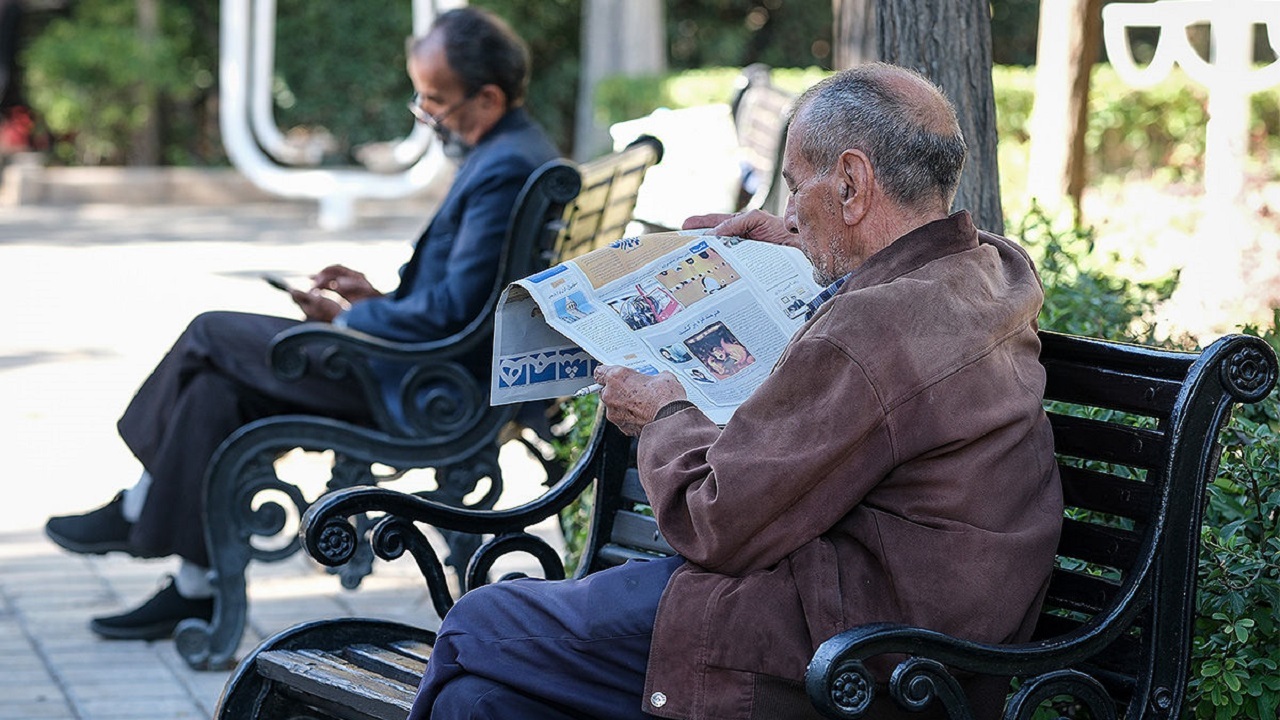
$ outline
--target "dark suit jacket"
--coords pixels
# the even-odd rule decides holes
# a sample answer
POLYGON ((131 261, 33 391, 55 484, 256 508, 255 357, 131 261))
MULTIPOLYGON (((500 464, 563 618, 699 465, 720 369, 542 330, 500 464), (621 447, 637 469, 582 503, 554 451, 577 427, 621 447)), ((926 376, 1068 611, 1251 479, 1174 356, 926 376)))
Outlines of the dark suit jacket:
MULTIPOLYGON (((400 342, 423 342, 442 338, 462 329, 482 311, 497 281, 498 266, 511 215, 519 192, 534 170, 560 154, 539 126, 521 108, 510 110, 467 156, 435 216, 418 239, 411 259, 400 270, 400 286, 389 295, 357 302, 340 317, 345 326, 382 338, 400 342)), ((398 412, 398 380, 402 369, 383 364, 378 370, 384 381, 384 394, 393 413, 398 412)), ((489 347, 483 349, 485 357, 472 362, 477 373, 487 374, 489 347)))
POLYGON ((499 257, 517 195, 532 172, 546 162, 559 156, 555 147, 522 108, 510 110, 465 159, 437 213, 417 241, 413 255, 400 272, 400 285, 392 294, 356 303, 342 315, 347 326, 382 338, 402 342, 421 342, 445 337, 467 325, 482 308, 494 286, 499 257))

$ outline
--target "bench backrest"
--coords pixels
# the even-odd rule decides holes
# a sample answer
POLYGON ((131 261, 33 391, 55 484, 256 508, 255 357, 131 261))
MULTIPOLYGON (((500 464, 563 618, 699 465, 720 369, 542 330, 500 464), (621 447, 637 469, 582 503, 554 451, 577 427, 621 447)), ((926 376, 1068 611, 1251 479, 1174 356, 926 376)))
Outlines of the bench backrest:
POLYGON ((1216 440, 1235 403, 1261 401, 1275 382, 1274 361, 1266 344, 1256 338, 1229 335, 1197 355, 1042 332, 1042 361, 1049 375, 1046 392, 1062 478, 1066 510, 1058 558, 1034 639, 1070 636, 1082 661, 1081 668, 1098 679, 1124 712, 1124 706, 1180 707, 1188 676, 1205 486, 1216 476, 1221 447, 1216 440))
MULTIPOLYGON (((1047 401, 1063 483, 1066 512, 1057 561, 1035 639, 1073 637, 1063 651, 1080 659, 1079 667, 1100 680, 1122 713, 1129 702, 1181 703, 1187 681, 1204 487, 1216 474, 1220 446, 1215 441, 1235 402, 1259 401, 1275 383, 1275 368, 1269 348, 1257 338, 1230 335, 1199 354, 1168 351, 1041 331, 1042 361, 1047 373, 1047 401)), ((592 535, 578 573, 598 570, 630 559, 674 552, 659 535, 638 480, 633 442, 604 422, 591 457, 597 484, 592 535)))
POLYGON ((622 237, 632 218, 638 195, 648 168, 659 162, 663 154, 663 146, 657 138, 646 135, 640 137, 621 150, 580 166, 581 188, 573 202, 566 208, 563 224, 547 259, 549 265, 573 258, 608 244, 622 237))
POLYGON ((786 208, 787 192, 781 177, 782 157, 785 146, 786 126, 786 115, 795 96, 771 83, 769 66, 754 63, 744 69, 738 80, 738 86, 731 101, 731 107, 741 159, 745 166, 739 209, 761 209, 780 216, 786 208))

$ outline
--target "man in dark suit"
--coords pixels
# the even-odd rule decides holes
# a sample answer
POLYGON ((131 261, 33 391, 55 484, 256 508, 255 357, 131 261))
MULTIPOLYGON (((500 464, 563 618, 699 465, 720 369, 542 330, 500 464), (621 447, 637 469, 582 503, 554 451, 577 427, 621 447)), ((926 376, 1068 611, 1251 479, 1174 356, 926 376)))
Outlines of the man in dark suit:
MULTIPOLYGON (((519 191, 535 169, 559 153, 522 107, 528 80, 528 50, 523 42, 507 25, 487 12, 465 7, 442 14, 425 36, 411 40, 407 69, 416 91, 409 110, 440 137, 447 155, 461 162, 450 190, 419 240, 394 292, 380 294, 361 273, 336 264, 319 271, 310 290, 291 290, 291 296, 308 320, 330 322, 394 341, 417 342, 441 338, 461 329, 480 312, 493 286, 509 217, 519 191)), ((266 360, 270 339, 299 320, 232 312, 212 312, 197 316, 138 391, 118 423, 119 433, 145 468, 140 482, 104 506, 85 514, 50 518, 45 531, 58 545, 74 552, 96 554, 120 550, 139 557, 178 555, 184 560, 175 579, 137 609, 119 615, 94 618, 89 627, 100 636, 113 639, 153 639, 169 637, 181 619, 211 617, 211 589, 207 582, 202 486, 205 469, 215 449, 235 429, 257 418, 288 413, 320 414, 354 422, 368 422, 371 413, 358 387, 315 376, 291 383, 276 378, 266 360)))

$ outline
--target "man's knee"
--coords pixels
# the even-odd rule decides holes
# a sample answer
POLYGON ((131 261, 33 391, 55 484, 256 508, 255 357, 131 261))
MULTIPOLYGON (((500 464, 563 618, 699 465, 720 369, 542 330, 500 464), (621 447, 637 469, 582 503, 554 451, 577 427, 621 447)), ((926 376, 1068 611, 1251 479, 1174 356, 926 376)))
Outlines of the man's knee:
POLYGON ((455 634, 469 634, 482 628, 491 626, 499 615, 508 612, 513 603, 520 601, 512 596, 509 582, 501 582, 496 584, 484 585, 465 593, 447 613, 440 628, 440 635, 455 634))
POLYGON ((524 717, 565 718, 564 714, 503 684, 474 675, 462 675, 447 683, 440 691, 431 707, 430 720, 507 720, 524 717))

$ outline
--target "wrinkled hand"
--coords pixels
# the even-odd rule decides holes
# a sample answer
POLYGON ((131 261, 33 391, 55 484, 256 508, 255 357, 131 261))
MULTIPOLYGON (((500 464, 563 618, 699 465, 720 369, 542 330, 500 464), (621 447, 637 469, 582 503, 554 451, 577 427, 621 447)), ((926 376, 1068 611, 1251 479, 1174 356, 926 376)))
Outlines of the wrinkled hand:
POLYGON ((685 390, 673 373, 667 371, 655 376, 642 374, 627 367, 602 365, 595 370, 595 380, 604 386, 599 396, 606 408, 606 417, 630 437, 637 437, 645 425, 653 421, 657 413, 665 404, 688 397, 685 390))
POLYGON ((313 283, 313 290, 328 290, 336 293, 349 302, 353 302, 383 295, 373 287, 364 274, 339 264, 335 264, 324 268, 318 273, 312 276, 313 283))
POLYGON ((684 221, 682 229, 712 228, 712 233, 718 236, 738 237, 794 247, 798 247, 798 235, 789 232, 782 218, 757 209, 737 214, 715 213, 691 216, 684 221))
POLYGON ((326 296, 319 290, 314 289, 309 292, 294 289, 290 291, 290 295, 293 300, 303 312, 307 320, 326 322, 332 322, 335 317, 345 309, 343 305, 331 298, 326 296))

